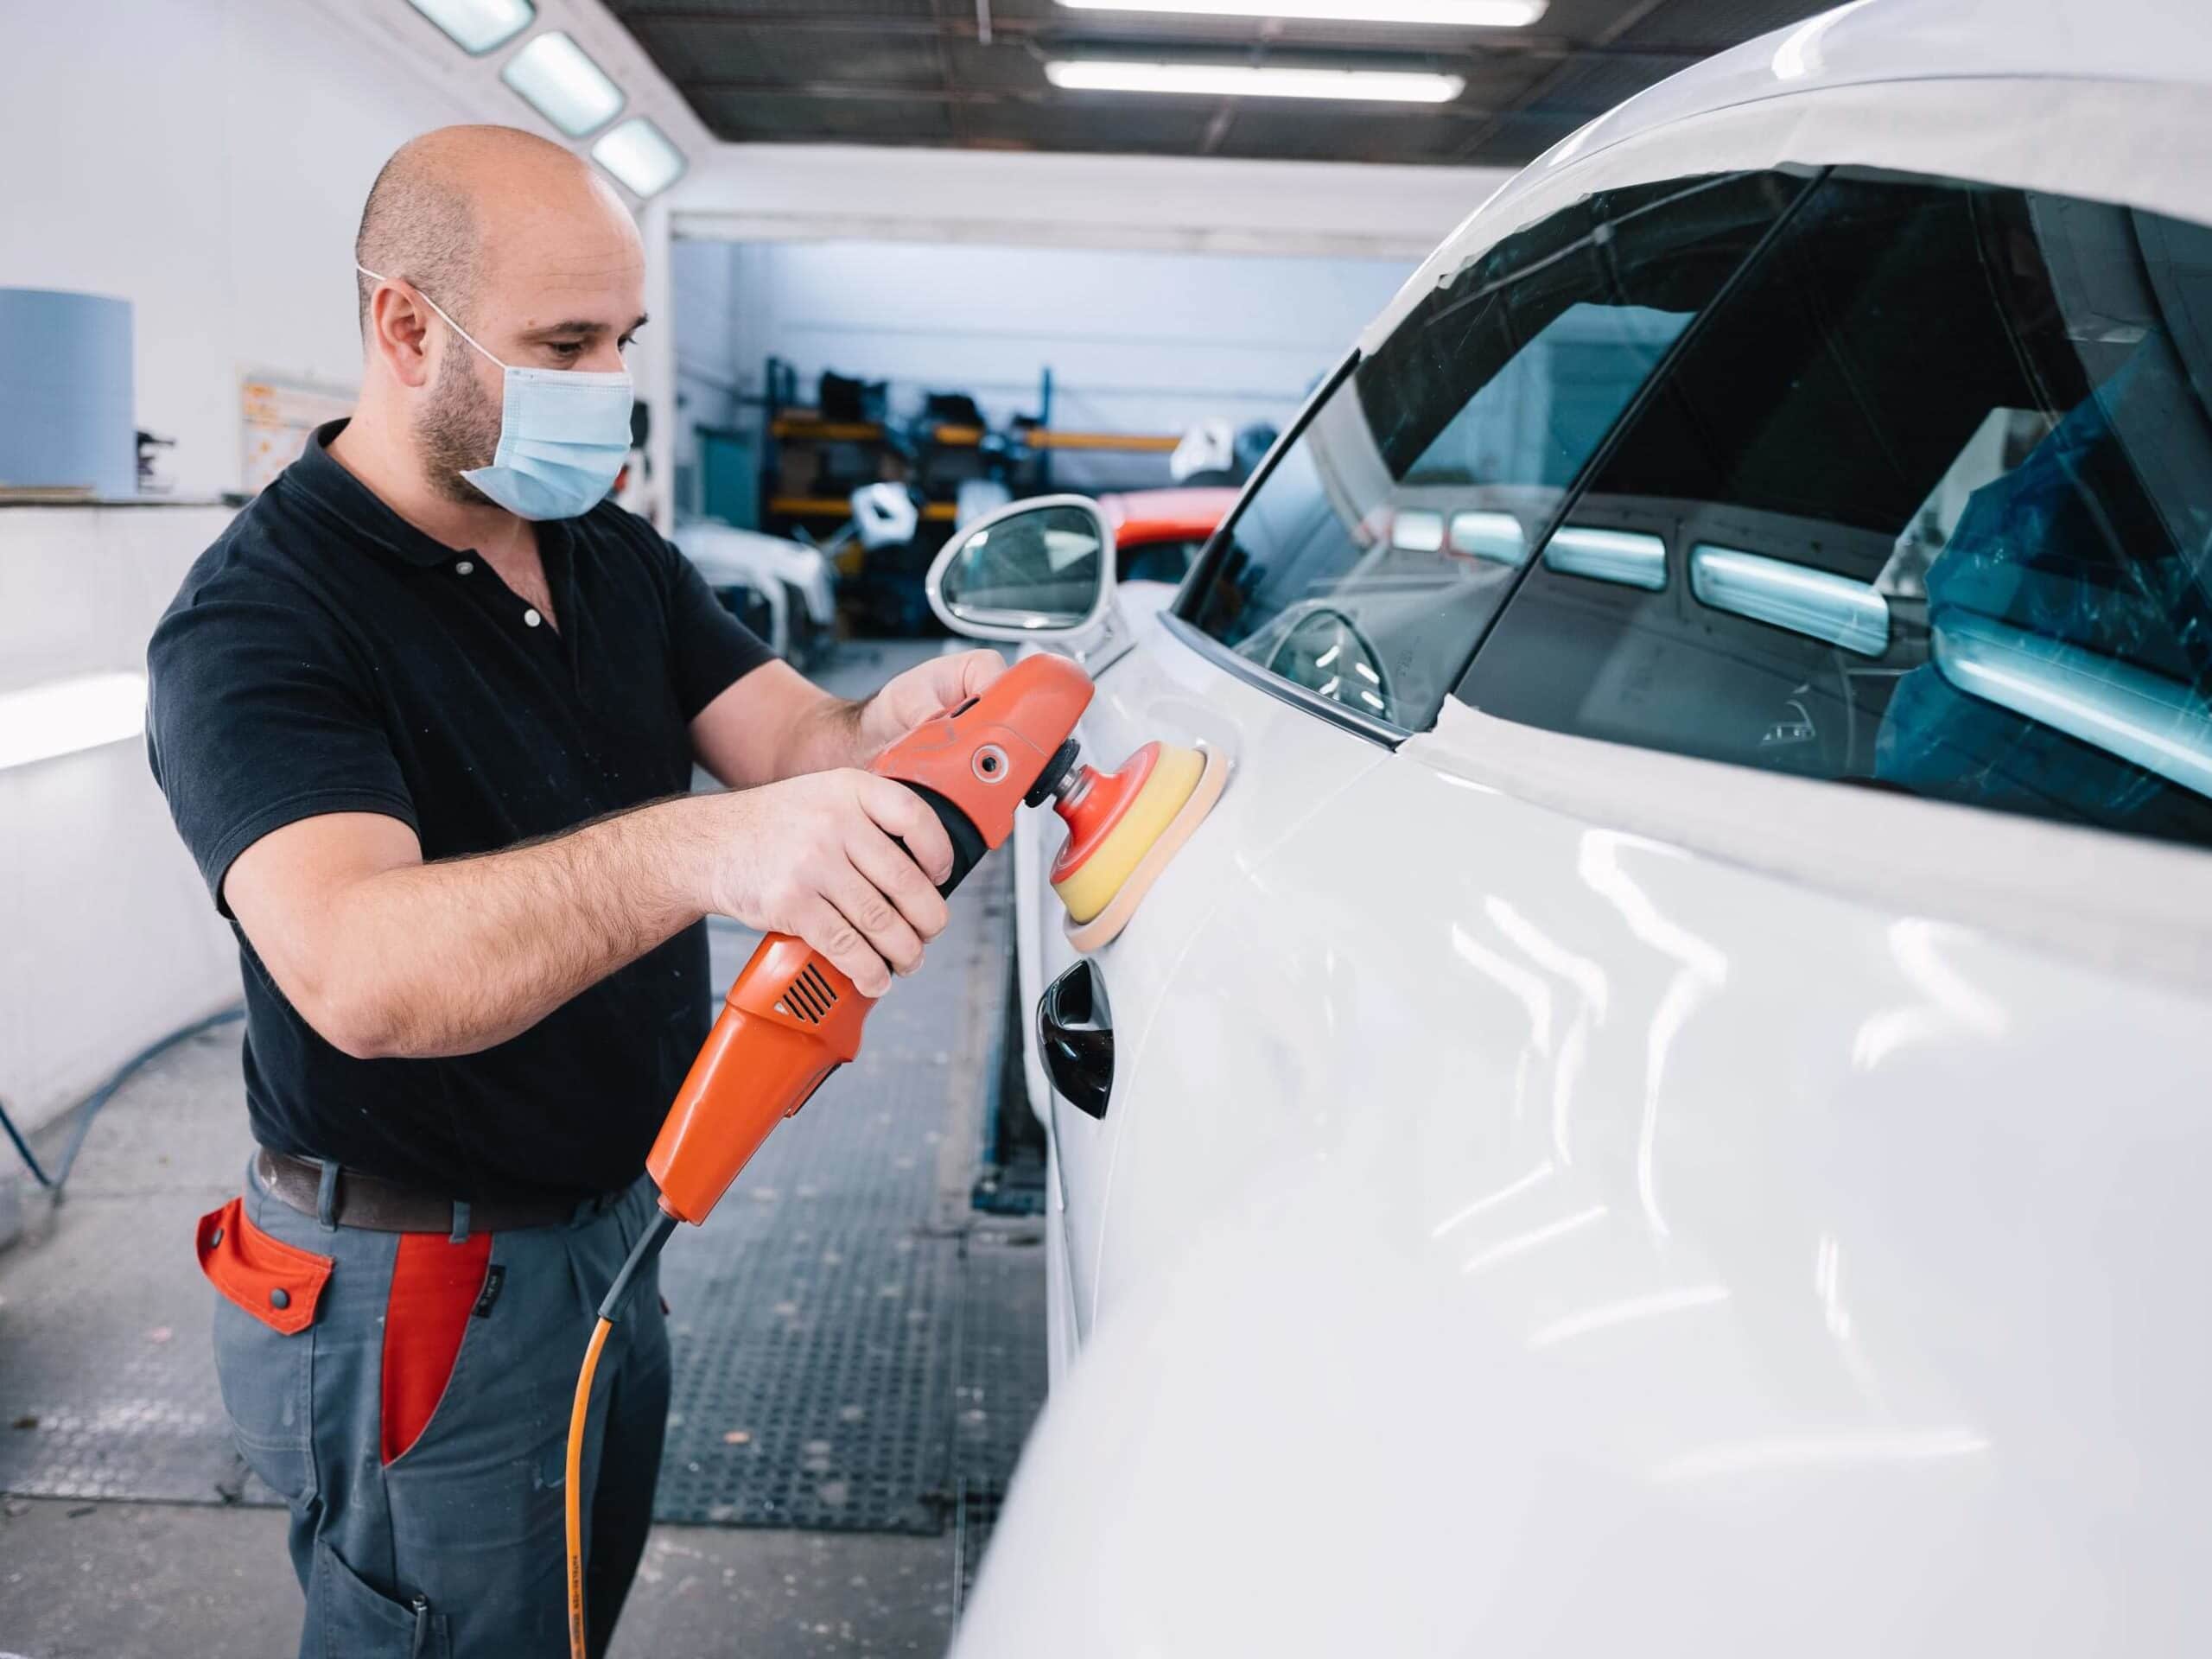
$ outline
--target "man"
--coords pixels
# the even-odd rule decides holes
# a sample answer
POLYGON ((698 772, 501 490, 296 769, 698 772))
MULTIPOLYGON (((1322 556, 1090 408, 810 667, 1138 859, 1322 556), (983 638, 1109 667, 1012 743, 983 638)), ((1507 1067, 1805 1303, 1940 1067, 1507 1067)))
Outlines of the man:
MULTIPOLYGON (((603 498, 629 445, 630 390, 620 353, 644 321, 642 247, 620 200, 568 151, 510 129, 450 128, 404 146, 372 188, 355 246, 365 371, 353 418, 327 427, 194 566, 150 644, 149 754, 180 830, 240 940, 248 1014, 244 1067, 257 1154, 242 1198, 203 1221, 198 1248, 217 1288, 217 1367, 242 1452, 290 1507, 292 1560, 308 1596, 302 1655, 548 1654, 563 1651, 563 1452, 569 1399, 595 1304, 652 1212, 643 1157, 709 1022, 706 914, 801 935, 872 995, 916 966, 946 915, 934 887, 952 855, 941 826, 911 791, 856 769, 890 741, 987 685, 1002 664, 986 652, 931 661, 855 705, 812 688, 725 614, 675 549, 603 498), (695 759, 730 791, 685 794, 695 759)), ((668 1339, 650 1286, 607 1353, 584 1479, 592 1649, 602 1651, 645 1543, 668 1397, 668 1339)))

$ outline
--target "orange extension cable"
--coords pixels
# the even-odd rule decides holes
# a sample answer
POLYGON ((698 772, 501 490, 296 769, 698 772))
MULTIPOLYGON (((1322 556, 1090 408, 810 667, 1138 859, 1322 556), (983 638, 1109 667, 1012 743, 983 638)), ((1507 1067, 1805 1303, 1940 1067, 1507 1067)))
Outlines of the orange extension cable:
POLYGON ((571 1659, 588 1659, 586 1625, 582 1529, 582 1463, 590 1399, 595 1371, 613 1323, 604 1315, 597 1320, 582 1361, 572 1408, 566 1451, 564 1492, 565 1503, 568 1610, 571 1659))

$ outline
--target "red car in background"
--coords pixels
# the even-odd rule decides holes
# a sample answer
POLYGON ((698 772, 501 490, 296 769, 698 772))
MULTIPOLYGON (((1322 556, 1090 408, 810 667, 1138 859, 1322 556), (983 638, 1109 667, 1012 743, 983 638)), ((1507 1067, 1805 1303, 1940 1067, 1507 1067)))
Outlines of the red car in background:
POLYGON ((1194 557, 1230 511, 1242 493, 1237 487, 1173 488, 1108 494, 1097 498, 1116 537, 1117 582, 1157 582, 1179 586, 1194 557))

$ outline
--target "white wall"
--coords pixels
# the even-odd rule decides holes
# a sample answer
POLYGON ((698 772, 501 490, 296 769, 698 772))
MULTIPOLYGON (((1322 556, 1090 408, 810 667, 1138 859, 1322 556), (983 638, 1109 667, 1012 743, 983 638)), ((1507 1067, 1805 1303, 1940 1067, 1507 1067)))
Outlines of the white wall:
MULTIPOLYGON (((142 741, 131 740, 0 771, 0 1099, 19 1122, 41 1123, 86 1093, 132 1051, 238 997, 237 954, 149 778, 142 741)), ((227 508, 159 505, 141 507, 0 507, 0 693, 70 675, 143 668, 146 639, 191 562, 230 518, 227 508)))
MULTIPOLYGON (((926 391, 963 391, 974 395, 995 425, 1038 410, 1040 372, 1049 365, 1056 380, 1052 423, 1065 429, 1175 434, 1205 418, 1284 423, 1411 270, 1411 260, 842 242, 739 244, 678 240, 673 249, 677 362, 687 397, 682 443, 712 400, 693 370, 718 365, 750 400, 742 424, 757 428, 765 358, 771 351, 796 365, 802 401, 810 401, 822 370, 891 382, 893 412, 913 413, 926 391)), ((1164 462, 1064 456, 1058 468, 1069 483, 1086 474, 1166 482, 1164 462)))
POLYGON ((737 240, 837 239, 1290 254, 1420 259, 1510 175, 1499 169, 1140 156, 822 146, 726 145, 702 159, 667 196, 675 233, 737 240))
POLYGON ((315 8, 291 0, 74 0, 68 5, 12 8, 0 61, 0 99, 13 140, 0 154, 0 284, 88 289, 134 302, 139 425, 179 441, 168 465, 181 492, 207 495, 237 487, 241 478, 239 385, 244 373, 276 371, 346 389, 359 385, 360 348, 353 315, 351 245, 361 202, 378 166, 409 136, 467 115, 466 106, 423 77, 410 79, 315 8))
MULTIPOLYGON (((11 8, 0 61, 0 99, 13 140, 0 155, 0 284, 89 289, 133 302, 138 424, 179 441, 168 465, 181 495, 207 498, 241 482, 241 377, 271 371, 346 390, 359 383, 349 251, 360 203, 377 168, 410 135, 470 113, 467 103, 374 50, 323 11, 292 0, 74 0, 71 5, 11 8)), ((0 1101, 33 1123, 70 1104, 137 1047, 237 996, 236 953, 168 820, 137 741, 0 771, 0 1101)), ((117 510, 0 508, 0 690, 93 670, 142 668, 146 636, 191 562, 228 520, 222 508, 166 505, 117 510)))

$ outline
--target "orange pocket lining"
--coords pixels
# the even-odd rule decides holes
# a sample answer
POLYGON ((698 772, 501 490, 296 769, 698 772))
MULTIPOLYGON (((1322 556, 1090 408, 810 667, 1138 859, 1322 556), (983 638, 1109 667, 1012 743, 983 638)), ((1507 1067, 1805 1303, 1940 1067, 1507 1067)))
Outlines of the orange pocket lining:
POLYGON ((282 1242, 254 1225, 245 1216, 242 1196, 200 1218, 194 1243, 202 1272, 218 1290, 237 1306, 283 1335, 296 1334, 313 1323, 321 1292, 332 1273, 334 1260, 282 1242))
POLYGON ((493 1240, 490 1233, 475 1233, 459 1243, 433 1233, 408 1233, 399 1238, 387 1300, 382 1368, 380 1450, 383 1463, 388 1466, 412 1447, 429 1427, 451 1382, 474 1307, 486 1287, 493 1240))

